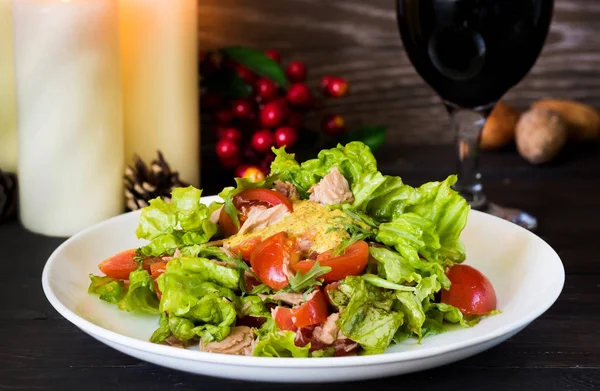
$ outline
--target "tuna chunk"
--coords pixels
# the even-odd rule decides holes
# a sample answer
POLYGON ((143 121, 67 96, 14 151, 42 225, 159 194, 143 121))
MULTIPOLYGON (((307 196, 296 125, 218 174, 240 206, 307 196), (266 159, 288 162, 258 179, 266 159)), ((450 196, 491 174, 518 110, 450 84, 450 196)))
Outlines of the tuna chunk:
POLYGON ((295 186, 292 184, 288 182, 284 182, 278 179, 274 184, 274 190, 284 195, 291 200, 296 200, 300 199, 298 192, 295 186))
POLYGON ((336 322, 339 318, 339 313, 333 313, 328 317, 324 323, 320 326, 315 327, 313 334, 313 338, 318 340, 327 345, 333 344, 338 338, 340 330, 336 322))
POLYGON ((220 214, 224 206, 221 206, 221 207, 212 212, 212 213, 209 219, 212 223, 217 224, 219 220, 220 214))
POLYGON ((268 208, 259 205, 253 206, 248 211, 247 219, 241 227, 238 234, 243 234, 251 232, 258 229, 263 229, 270 225, 275 224, 281 220, 290 213, 287 207, 283 204, 280 204, 270 208, 268 208))
POLYGON ((293 306, 298 305, 304 302, 304 298, 303 294, 299 293, 295 293, 281 292, 282 293, 277 293, 271 296, 271 299, 275 301, 281 301, 288 304, 293 306))
POLYGON ((246 326, 238 326, 233 328, 229 336, 219 342, 211 342, 205 345, 200 341, 200 351, 209 352, 234 355, 251 355, 254 347, 254 339, 252 329, 246 326))
POLYGON ((310 200, 330 205, 339 204, 346 202, 350 203, 354 202, 354 198, 352 192, 350 191, 349 184, 345 177, 340 172, 337 168, 333 168, 320 182, 309 190, 310 196, 310 200))

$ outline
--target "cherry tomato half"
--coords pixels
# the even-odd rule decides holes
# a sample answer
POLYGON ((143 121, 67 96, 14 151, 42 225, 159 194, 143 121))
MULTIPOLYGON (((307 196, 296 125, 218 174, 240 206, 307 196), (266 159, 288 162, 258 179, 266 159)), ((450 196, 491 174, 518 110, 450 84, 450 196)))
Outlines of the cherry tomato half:
POLYGON ((280 232, 269 237, 257 245, 250 258, 251 267, 262 282, 274 290, 280 290, 288 285, 288 265, 292 265, 298 262, 299 256, 299 250, 294 240, 291 240, 286 232, 280 232))
POLYGON ((496 309, 497 301, 496 295, 493 287, 491 283, 483 274, 473 267, 466 265, 452 265, 446 273, 451 282, 451 286, 449 290, 442 290, 441 297, 441 302, 457 307, 464 315, 484 315, 496 309))
POLYGON ((324 282, 332 282, 341 280, 350 275, 360 275, 368 263, 369 253, 368 244, 364 241, 358 241, 349 246, 341 256, 333 257, 331 250, 319 255, 316 260, 304 260, 292 266, 295 271, 301 271, 305 273, 309 271, 317 260, 322 266, 329 266, 332 270, 328 273, 322 276, 324 282))
POLYGON ((295 331, 299 328, 305 327, 321 323, 325 321, 329 314, 327 302, 321 289, 318 289, 310 295, 306 302, 298 306, 291 309, 284 307, 276 307, 273 313, 273 317, 281 330, 291 330, 295 331))
MULTIPOLYGON (((261 188, 257 188, 253 189, 245 189, 233 197, 233 204, 240 210, 244 207, 248 208, 254 205, 262 205, 268 207, 272 207, 280 204, 284 204, 290 212, 293 212, 293 206, 289 198, 278 192, 273 190, 261 188)), ((230 216, 226 213, 224 208, 222 208, 219 217, 219 224, 224 234, 228 236, 234 235, 238 230, 230 216)), ((241 219, 239 220, 244 220, 245 216, 242 214, 237 216, 241 219)))
POLYGON ((129 249, 121 252, 103 261, 99 265, 99 269, 107 276, 117 279, 126 280, 129 278, 129 274, 137 269, 138 263, 133 259, 136 255, 136 249, 129 249))

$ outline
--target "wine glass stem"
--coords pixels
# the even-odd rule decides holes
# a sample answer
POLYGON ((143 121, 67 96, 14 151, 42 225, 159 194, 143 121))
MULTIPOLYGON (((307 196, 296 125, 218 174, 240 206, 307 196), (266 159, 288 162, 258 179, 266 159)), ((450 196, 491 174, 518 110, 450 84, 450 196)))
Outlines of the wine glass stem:
POLYGON ((457 154, 458 158, 457 165, 458 181, 455 187, 474 209, 480 209, 485 207, 487 200, 482 188, 481 179, 481 175, 479 171, 479 146, 482 130, 486 119, 494 105, 471 109, 460 108, 446 102, 446 106, 450 114, 455 131, 457 154))

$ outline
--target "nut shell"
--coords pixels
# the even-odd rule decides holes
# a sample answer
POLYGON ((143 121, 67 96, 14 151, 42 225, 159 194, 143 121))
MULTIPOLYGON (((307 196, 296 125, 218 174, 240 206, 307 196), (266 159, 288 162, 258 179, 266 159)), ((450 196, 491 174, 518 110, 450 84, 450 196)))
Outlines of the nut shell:
POLYGON ((533 164, 539 164, 547 162, 551 160, 559 153, 566 143, 568 134, 567 126, 558 113, 548 108, 538 106, 531 109, 522 115, 516 126, 516 140, 517 148, 522 157, 533 164))
POLYGON ((533 107, 543 107, 548 108, 558 113, 567 125, 570 139, 581 141, 588 140, 600 140, 600 114, 592 107, 575 101, 552 99, 545 99, 534 103, 533 107))

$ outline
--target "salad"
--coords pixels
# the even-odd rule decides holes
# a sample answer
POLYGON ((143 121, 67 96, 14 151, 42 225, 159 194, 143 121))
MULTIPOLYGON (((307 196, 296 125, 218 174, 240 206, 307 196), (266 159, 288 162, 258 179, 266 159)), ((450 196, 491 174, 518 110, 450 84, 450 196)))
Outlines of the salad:
POLYGON ((236 177, 236 187, 226 187, 219 195, 222 201, 208 205, 201 204, 201 190, 191 187, 173 189, 170 202, 157 198, 142 210, 136 233, 138 238, 147 240, 147 245, 120 253, 102 262, 99 267, 105 276, 90 275, 89 292, 125 311, 160 315, 157 328, 151 338, 152 342, 182 347, 198 344, 202 351, 229 354, 275 357, 319 357, 382 353, 390 346, 408 338, 420 339, 446 331, 449 323, 471 328, 484 316, 496 311, 496 298, 492 285, 479 271, 461 264, 465 259, 465 249, 459 237, 467 221, 469 206, 451 187, 456 181, 456 175, 415 188, 403 183, 400 177, 387 176, 378 171, 376 160, 367 146, 359 142, 321 151, 317 158, 300 164, 282 148, 274 150, 276 156, 269 176, 258 184, 236 177))

